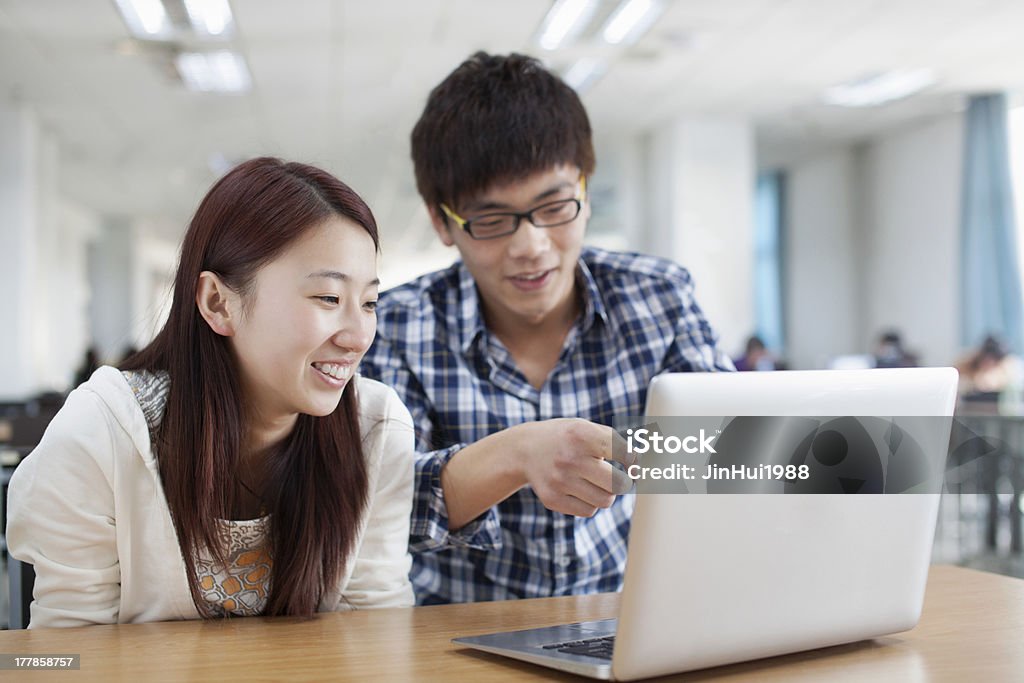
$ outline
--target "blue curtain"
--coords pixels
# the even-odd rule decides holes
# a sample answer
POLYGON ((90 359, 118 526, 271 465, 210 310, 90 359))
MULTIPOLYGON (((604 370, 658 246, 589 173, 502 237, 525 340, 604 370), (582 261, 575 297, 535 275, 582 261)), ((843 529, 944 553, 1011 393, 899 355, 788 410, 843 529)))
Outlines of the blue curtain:
POLYGON ((997 334, 1016 353, 1024 352, 1024 328, 1013 200, 1008 151, 1007 99, 1001 94, 971 97, 966 116, 964 157, 962 185, 961 246, 961 297, 962 341, 965 347, 976 347, 986 334, 997 334))
POLYGON ((760 172, 757 177, 755 200, 754 281, 754 303, 757 335, 761 337, 767 348, 777 355, 784 355, 784 324, 782 294, 782 210, 783 178, 780 172, 760 172))

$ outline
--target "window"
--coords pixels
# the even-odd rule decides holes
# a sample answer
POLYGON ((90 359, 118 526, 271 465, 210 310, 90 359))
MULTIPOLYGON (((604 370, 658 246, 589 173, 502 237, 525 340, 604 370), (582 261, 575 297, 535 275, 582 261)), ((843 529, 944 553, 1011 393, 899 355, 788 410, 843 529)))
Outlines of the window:
MULTIPOLYGON (((1012 191, 1014 196, 1014 210, 1016 221, 1016 242, 1018 257, 1019 270, 1024 280, 1024 234, 1021 234, 1021 227, 1024 223, 1024 103, 1008 110, 1008 136, 1012 191)), ((1021 288, 1024 289, 1024 281, 1021 288)))

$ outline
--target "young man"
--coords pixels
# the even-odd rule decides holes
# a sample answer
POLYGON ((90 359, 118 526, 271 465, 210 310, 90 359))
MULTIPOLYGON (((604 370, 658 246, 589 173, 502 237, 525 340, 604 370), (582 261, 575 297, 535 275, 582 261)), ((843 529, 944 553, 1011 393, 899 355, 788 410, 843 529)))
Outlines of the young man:
POLYGON ((411 576, 419 604, 546 596, 617 590, 621 585, 633 497, 622 495, 622 472, 612 467, 613 419, 642 415, 648 382, 659 372, 731 370, 693 297, 690 275, 677 265, 657 258, 582 247, 590 209, 586 183, 595 166, 589 119, 575 92, 531 57, 476 54, 451 73, 432 93, 411 137, 417 186, 441 242, 458 249, 462 261, 384 293, 378 304, 378 334, 361 367, 363 374, 395 388, 412 413, 417 431, 417 480, 411 534, 414 565, 411 576))

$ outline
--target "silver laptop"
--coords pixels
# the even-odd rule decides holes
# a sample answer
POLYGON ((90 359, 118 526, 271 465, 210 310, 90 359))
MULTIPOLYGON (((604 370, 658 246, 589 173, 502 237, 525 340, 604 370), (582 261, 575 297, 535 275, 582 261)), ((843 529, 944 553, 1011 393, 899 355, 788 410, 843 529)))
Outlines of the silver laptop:
MULTIPOLYGON (((921 613, 940 496, 938 489, 904 495, 852 495, 800 493, 727 493, 714 495, 628 494, 637 495, 618 619, 453 639, 456 644, 599 679, 627 680, 669 674, 868 639, 913 628, 921 613)), ((656 377, 649 388, 646 419, 655 421, 666 416, 817 416, 928 417, 922 424, 933 433, 918 436, 928 468, 942 479, 950 427, 956 396, 957 372, 950 368, 915 369, 672 374, 656 377)), ((896 441, 890 428, 882 438, 896 441)))

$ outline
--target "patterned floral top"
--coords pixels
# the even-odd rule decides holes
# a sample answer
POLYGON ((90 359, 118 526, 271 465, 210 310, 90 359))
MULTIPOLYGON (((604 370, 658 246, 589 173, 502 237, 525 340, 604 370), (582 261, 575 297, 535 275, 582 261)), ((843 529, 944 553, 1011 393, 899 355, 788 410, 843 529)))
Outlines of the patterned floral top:
MULTIPOLYGON (((266 606, 272 575, 272 559, 268 551, 270 515, 252 520, 217 520, 219 541, 225 549, 226 568, 208 553, 202 552, 196 560, 196 570, 201 593, 217 616, 254 616, 262 614, 266 606)), ((164 414, 170 385, 168 374, 139 371, 123 371, 124 375, 142 409, 151 435, 157 430, 164 414)), ((154 453, 159 457, 154 444, 154 453)))

